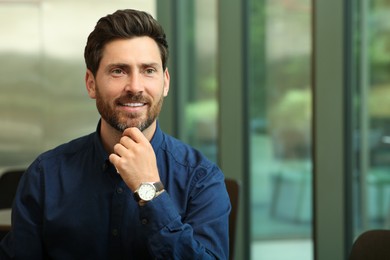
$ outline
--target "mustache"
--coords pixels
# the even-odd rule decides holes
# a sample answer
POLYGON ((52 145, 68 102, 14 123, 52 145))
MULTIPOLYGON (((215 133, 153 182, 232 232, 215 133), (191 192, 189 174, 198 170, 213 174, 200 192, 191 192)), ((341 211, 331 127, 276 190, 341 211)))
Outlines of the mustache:
POLYGON ((141 93, 134 94, 128 93, 130 94, 127 94, 118 98, 116 101, 117 104, 121 104, 131 102, 148 103, 151 101, 141 93))

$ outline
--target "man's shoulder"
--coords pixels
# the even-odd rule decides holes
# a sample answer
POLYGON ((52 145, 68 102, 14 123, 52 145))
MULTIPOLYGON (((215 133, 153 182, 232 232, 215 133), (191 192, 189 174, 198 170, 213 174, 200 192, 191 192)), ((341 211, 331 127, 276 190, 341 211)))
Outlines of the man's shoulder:
POLYGON ((52 158, 51 157, 65 156, 66 155, 73 154, 85 151, 85 150, 93 148, 94 137, 95 133, 92 133, 87 135, 73 139, 66 143, 61 144, 53 148, 42 153, 39 157, 40 160, 52 158))
POLYGON ((214 163, 209 160, 201 151, 194 147, 174 137, 164 133, 164 141, 161 147, 168 155, 172 157, 176 162, 186 166, 194 167, 196 166, 211 167, 214 163))

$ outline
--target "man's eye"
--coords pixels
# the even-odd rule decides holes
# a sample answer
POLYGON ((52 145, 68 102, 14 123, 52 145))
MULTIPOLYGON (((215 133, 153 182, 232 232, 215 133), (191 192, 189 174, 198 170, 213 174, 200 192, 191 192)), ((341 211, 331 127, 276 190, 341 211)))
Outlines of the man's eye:
POLYGON ((114 69, 110 72, 113 74, 122 74, 123 72, 124 71, 118 68, 116 69, 114 69))
POLYGON ((152 74, 156 72, 156 70, 152 68, 147 68, 146 70, 145 68, 145 73, 148 74, 152 74))

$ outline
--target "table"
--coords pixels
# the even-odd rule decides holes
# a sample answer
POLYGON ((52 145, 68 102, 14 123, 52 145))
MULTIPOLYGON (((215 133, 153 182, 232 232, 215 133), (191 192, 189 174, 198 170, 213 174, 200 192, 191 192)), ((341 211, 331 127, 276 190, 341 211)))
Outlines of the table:
POLYGON ((0 212, 0 231, 4 231, 6 232, 10 231, 11 227, 11 209, 1 209, 0 212))

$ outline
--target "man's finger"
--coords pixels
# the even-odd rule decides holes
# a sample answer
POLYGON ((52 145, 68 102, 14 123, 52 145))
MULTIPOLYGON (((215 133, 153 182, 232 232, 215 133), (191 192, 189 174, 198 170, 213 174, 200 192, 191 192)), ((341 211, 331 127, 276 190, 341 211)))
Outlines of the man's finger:
POLYGON ((128 128, 123 132, 123 136, 127 136, 131 138, 134 142, 138 143, 143 142, 146 140, 147 141, 146 137, 143 134, 139 129, 135 127, 130 127, 132 128, 128 128))
POLYGON ((109 160, 117 169, 116 164, 117 166, 119 159, 120 161, 120 157, 116 154, 113 153, 109 155, 109 160))
POLYGON ((120 140, 120 144, 124 146, 125 148, 129 148, 136 143, 131 137, 124 135, 123 135, 120 140))

